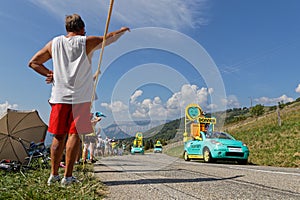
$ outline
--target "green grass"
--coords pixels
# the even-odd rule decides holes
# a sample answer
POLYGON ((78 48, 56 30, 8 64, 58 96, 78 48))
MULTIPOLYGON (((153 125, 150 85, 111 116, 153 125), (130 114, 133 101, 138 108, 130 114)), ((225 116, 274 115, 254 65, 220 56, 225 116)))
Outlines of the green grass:
POLYGON ((240 126, 235 126, 232 128, 228 127, 228 132, 232 134, 236 138, 245 142, 248 146, 250 150, 250 155, 249 160, 253 163, 258 165, 262 165, 284 167, 300 167, 300 120, 299 122, 300 116, 299 109, 295 110, 293 109, 285 108, 282 112, 281 116, 282 120, 282 124, 280 127, 277 122, 277 114, 274 112, 245 124, 241 124, 240 126))
POLYGON ((169 148, 165 150, 164 149, 164 153, 170 156, 181 158, 183 158, 183 148, 184 150, 183 144, 179 145, 171 148, 169 148))
MULTIPOLYGON (((84 200, 95 199, 103 199, 107 193, 107 189, 93 174, 93 165, 85 164, 84 169, 82 165, 76 165, 73 175, 77 177, 81 182, 80 184, 74 184, 70 186, 65 188, 60 186, 60 184, 58 183, 52 186, 48 186, 46 183, 50 173, 50 169, 45 169, 29 170, 23 173, 19 172, 6 172, 0 169, 0 199, 43 199, 51 200, 66 199, 80 199, 84 200)), ((60 173, 63 174, 62 168, 60 173)))

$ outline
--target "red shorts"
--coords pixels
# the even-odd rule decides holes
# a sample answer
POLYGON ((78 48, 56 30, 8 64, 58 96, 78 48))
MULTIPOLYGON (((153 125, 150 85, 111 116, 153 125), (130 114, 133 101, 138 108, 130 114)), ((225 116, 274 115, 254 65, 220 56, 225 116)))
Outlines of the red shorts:
POLYGON ((90 117, 90 106, 91 106, 90 102, 86 102, 88 103, 72 104, 51 104, 51 111, 50 115, 48 131, 53 134, 57 135, 68 134, 85 134, 93 132, 93 130, 90 117))

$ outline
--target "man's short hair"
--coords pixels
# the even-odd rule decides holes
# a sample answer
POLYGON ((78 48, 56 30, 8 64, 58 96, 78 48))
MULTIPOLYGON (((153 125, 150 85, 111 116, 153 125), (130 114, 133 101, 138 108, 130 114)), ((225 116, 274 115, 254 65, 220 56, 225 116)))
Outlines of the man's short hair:
POLYGON ((65 23, 66 31, 69 32, 78 32, 84 28, 85 26, 84 22, 83 21, 80 16, 81 15, 75 14, 71 15, 67 15, 65 19, 65 23))

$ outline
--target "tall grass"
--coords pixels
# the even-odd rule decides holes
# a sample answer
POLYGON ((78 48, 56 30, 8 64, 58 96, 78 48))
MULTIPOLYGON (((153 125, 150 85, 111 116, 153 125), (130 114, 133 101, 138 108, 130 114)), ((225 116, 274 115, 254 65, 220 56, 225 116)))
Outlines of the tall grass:
POLYGON ((239 125, 228 125, 225 129, 237 139, 241 140, 247 144, 250 150, 249 162, 259 165, 286 167, 300 167, 300 106, 298 102, 289 106, 287 106, 280 111, 282 124, 279 127, 278 120, 278 116, 276 110, 258 118, 253 118, 244 122, 240 122, 239 125))

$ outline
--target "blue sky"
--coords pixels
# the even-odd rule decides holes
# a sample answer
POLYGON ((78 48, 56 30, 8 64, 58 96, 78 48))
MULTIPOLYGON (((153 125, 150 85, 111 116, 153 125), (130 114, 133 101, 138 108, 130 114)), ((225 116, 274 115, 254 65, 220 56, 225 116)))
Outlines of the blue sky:
MULTIPOLYGON (((115 121, 129 121, 141 119, 161 120, 174 119, 183 116, 184 107, 189 103, 198 103, 207 111, 221 110, 225 108, 248 107, 252 104, 274 105, 281 101, 287 102, 297 99, 300 94, 300 33, 299 18, 300 0, 251 0, 246 1, 234 0, 127 0, 115 1, 109 31, 115 30, 123 26, 128 26, 133 30, 126 34, 116 43, 105 48, 97 90, 98 99, 95 103, 93 110, 105 113, 108 117, 101 123, 104 127, 115 121)), ((50 94, 50 85, 46 84, 43 78, 26 66, 28 62, 35 52, 41 48, 55 36, 65 34, 64 19, 66 14, 78 13, 85 20, 87 35, 103 35, 109 0, 70 1, 52 0, 2 0, 0 10, 0 24, 1 28, 0 47, 0 113, 4 112, 7 107, 23 110, 37 109, 43 119, 47 124, 50 108, 47 102, 50 94)), ((97 69, 100 51, 94 53, 93 70, 97 69)), ((51 69, 51 61, 45 65, 51 69)))

